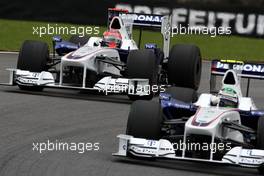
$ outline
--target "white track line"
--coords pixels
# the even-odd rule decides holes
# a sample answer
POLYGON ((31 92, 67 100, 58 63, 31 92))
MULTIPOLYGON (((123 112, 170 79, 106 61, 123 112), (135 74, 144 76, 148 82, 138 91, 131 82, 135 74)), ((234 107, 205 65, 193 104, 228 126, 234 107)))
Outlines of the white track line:
POLYGON ((15 52, 5 51, 0 51, 0 54, 19 54, 19 52, 15 52))

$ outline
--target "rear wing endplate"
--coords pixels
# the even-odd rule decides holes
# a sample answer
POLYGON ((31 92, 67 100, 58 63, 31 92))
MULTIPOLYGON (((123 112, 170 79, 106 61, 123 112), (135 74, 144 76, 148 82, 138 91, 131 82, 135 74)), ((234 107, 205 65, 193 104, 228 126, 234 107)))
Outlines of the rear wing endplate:
POLYGON ((216 87, 216 76, 224 76, 224 75, 226 71, 231 69, 237 71, 239 77, 248 79, 247 83, 247 87, 246 96, 250 95, 249 94, 250 80, 253 79, 258 79, 263 80, 264 78, 264 64, 260 63, 252 63, 234 60, 214 60, 211 62, 211 66, 210 85, 210 92, 217 92, 216 87))

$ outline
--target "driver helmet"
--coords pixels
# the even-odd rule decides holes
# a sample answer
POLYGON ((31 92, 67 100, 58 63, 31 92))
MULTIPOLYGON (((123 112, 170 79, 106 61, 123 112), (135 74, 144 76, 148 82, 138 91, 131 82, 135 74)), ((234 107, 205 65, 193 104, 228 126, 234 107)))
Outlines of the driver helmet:
POLYGON ((106 47, 113 48, 120 48, 122 43, 122 37, 119 31, 117 30, 110 29, 112 30, 105 31, 103 34, 102 44, 101 45, 106 47))
POLYGON ((220 90, 218 95, 219 99, 219 106, 222 107, 237 108, 238 106, 238 97, 237 93, 233 88, 229 87, 224 87, 224 88, 220 90))

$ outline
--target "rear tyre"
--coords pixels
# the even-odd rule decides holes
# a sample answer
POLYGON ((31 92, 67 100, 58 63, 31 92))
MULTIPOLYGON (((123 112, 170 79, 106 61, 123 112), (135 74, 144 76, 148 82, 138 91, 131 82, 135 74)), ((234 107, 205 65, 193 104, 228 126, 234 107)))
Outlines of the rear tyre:
MULTIPOLYGON (((156 57, 153 51, 149 50, 131 50, 128 56, 127 63, 127 70, 128 78, 134 78, 149 79, 149 84, 151 89, 152 86, 157 84, 158 74, 158 67, 156 61, 156 57)), ((153 98, 154 93, 150 90, 149 95, 143 96, 132 95, 128 95, 128 97, 132 100, 142 99, 146 99, 149 100, 153 98)))
POLYGON ((90 37, 86 36, 81 37, 78 35, 72 35, 69 40, 69 42, 82 46, 84 45, 89 41, 90 37))
POLYGON ((197 93, 194 89, 181 87, 170 87, 166 89, 165 93, 166 93, 170 94, 172 98, 188 103, 192 103, 197 101, 197 93))
POLYGON ((131 106, 130 111, 128 118, 127 125, 127 129, 126 133, 131 136, 139 138, 143 138, 157 140, 161 138, 161 133, 162 117, 162 113, 160 105, 158 102, 139 100, 134 102, 131 106))
MULTIPOLYGON (((30 71, 31 72, 41 72, 47 70, 47 62, 49 58, 49 49, 47 44, 45 43, 40 41, 36 41, 26 40, 22 45, 22 46, 19 53, 17 65, 17 69, 30 71)), ((27 86, 19 85, 19 88, 23 90, 26 90, 39 91, 43 90, 43 87, 37 86, 27 86)))
POLYGON ((178 87, 186 87, 191 88, 196 90, 199 88, 201 76, 201 67, 202 67, 200 50, 197 46, 193 45, 188 45, 182 44, 180 45, 174 45, 171 50, 168 62, 168 78, 169 84, 175 85, 178 87))
POLYGON ((264 117, 259 117, 258 121, 257 136, 257 148, 263 150, 264 150, 264 127, 263 129, 264 125, 264 117))

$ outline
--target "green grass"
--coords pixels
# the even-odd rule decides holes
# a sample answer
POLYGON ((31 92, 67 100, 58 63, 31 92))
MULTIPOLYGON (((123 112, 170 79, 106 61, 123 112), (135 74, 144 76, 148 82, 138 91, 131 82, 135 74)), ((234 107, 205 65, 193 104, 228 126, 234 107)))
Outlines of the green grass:
MULTIPOLYGON (((234 59, 245 60, 264 61, 264 39, 258 39, 242 37, 234 36, 218 36, 214 38, 209 36, 201 35, 177 35, 172 38, 171 44, 186 43, 195 44, 201 48, 202 58, 208 60, 217 58, 220 59, 234 59)), ((52 35, 45 35, 41 37, 37 35, 33 35, 33 27, 40 26, 47 26, 46 22, 17 21, 11 20, 0 20, 0 50, 5 51, 18 51, 23 41, 27 39, 36 40, 40 40, 48 42, 51 46, 51 41, 52 35)), ((147 43, 157 43, 160 47, 163 41, 159 32, 147 31, 143 31, 142 44, 147 43)), ((58 24, 58 26, 84 26, 82 25, 76 25, 60 23, 49 23, 54 26, 58 24)), ((134 29, 134 37, 137 42, 137 40, 139 31, 134 29)), ((101 36, 106 27, 100 27, 100 32, 99 36, 101 36)), ((62 37, 67 39, 70 36, 64 35, 62 37)))

